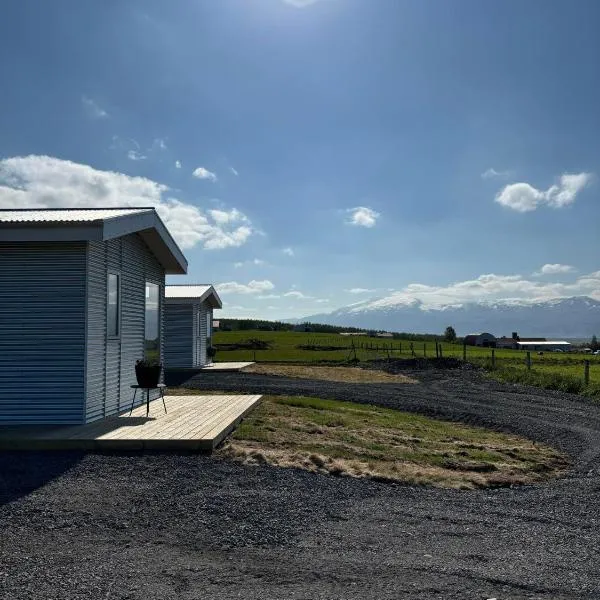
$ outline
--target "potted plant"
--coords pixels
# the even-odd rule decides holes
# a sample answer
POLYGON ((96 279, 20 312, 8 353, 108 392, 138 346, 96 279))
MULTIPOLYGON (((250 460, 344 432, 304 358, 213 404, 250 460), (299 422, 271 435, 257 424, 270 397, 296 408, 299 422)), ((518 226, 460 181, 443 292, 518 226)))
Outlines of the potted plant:
POLYGON ((211 345, 209 345, 206 350, 206 353, 207 357, 211 359, 215 357, 217 351, 215 347, 211 345))
POLYGON ((162 368, 162 365, 155 360, 139 359, 135 365, 136 378, 139 386, 145 388, 152 388, 157 386, 159 382, 162 368))

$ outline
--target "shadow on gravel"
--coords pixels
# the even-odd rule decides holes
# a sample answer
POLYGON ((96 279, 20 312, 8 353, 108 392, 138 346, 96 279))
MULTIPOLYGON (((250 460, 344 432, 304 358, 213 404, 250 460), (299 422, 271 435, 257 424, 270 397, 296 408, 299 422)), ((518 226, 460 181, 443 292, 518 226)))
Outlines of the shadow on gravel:
POLYGON ((21 451, 17 452, 0 452, 0 506, 11 502, 27 495, 63 474, 79 462, 85 454, 81 452, 46 452, 21 451))

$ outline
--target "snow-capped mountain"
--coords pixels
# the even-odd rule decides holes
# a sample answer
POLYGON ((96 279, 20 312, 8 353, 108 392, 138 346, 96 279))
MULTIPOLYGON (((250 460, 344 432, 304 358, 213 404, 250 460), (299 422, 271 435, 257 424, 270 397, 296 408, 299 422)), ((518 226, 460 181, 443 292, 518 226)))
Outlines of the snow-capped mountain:
POLYGON ((514 330, 523 336, 586 338, 600 334, 600 302, 586 296, 554 299, 536 302, 528 302, 517 300, 502 300, 445 305, 433 307, 424 305, 420 300, 397 298, 392 296, 357 303, 338 309, 330 313, 313 315, 300 320, 320 323, 380 330, 427 333, 441 333, 448 325, 452 325, 460 336, 475 332, 487 331, 497 336, 510 335, 514 330))

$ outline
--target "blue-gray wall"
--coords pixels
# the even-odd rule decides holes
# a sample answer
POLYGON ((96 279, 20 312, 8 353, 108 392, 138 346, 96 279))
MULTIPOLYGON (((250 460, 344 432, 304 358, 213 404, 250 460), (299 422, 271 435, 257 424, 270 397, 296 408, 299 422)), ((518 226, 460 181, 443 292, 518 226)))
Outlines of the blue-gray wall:
POLYGON ((195 339, 193 326, 195 309, 195 305, 191 304, 176 304, 170 303, 167 299, 165 309, 165 338, 164 342, 165 352, 165 363, 166 367, 192 367, 196 366, 193 353, 195 339))
POLYGON ((85 352, 86 247, 84 243, 42 243, 0 242, 0 421, 16 423, 80 423, 83 419, 85 352))
POLYGON ((206 341, 208 333, 207 324, 207 314, 212 319, 212 309, 207 302, 201 303, 186 303, 167 300, 165 310, 165 367, 180 368, 190 368, 203 366, 207 364, 206 347, 206 341))
MULTIPOLYGON (((139 236, 133 234, 105 242, 93 242, 89 244, 88 259, 88 299, 86 401, 86 420, 91 421, 130 408, 133 391, 130 386, 136 383, 135 372, 135 361, 144 357, 145 282, 152 282, 161 285, 161 356, 164 356, 164 270, 139 236), (121 329, 119 338, 109 338, 106 334, 107 292, 107 277, 109 272, 119 273, 121 277, 121 329)), ((141 393, 137 392, 138 404, 141 399, 141 393)))
MULTIPOLYGON (((105 242, 77 243, 10 243, 0 242, 0 422, 23 423, 70 424, 96 420, 129 408, 133 394, 130 386, 135 383, 135 361, 143 357, 146 280, 161 285, 161 309, 164 315, 164 270, 138 234, 133 234, 105 242), (121 333, 118 339, 109 339, 106 333, 107 276, 108 271, 121 273, 121 333)), ((161 339, 164 339, 163 319, 161 314, 161 339)))

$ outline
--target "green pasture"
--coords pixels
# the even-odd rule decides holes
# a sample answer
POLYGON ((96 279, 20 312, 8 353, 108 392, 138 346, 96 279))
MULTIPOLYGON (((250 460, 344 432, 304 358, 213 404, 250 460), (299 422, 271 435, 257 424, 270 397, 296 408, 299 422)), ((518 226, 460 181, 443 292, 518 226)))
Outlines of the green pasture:
MULTIPOLYGON (((421 357, 435 357, 435 341, 411 342, 406 340, 363 336, 347 336, 302 332, 235 331, 231 332, 215 332, 213 342, 218 347, 223 344, 247 343, 250 339, 269 343, 269 349, 256 349, 248 348, 232 350, 218 349, 215 361, 299 362, 303 363, 344 362, 355 357, 362 361, 390 357, 400 358, 421 357), (303 349, 298 346, 314 346, 314 349, 303 349), (328 346, 336 349, 320 349, 328 346)), ((541 355, 531 351, 531 372, 536 372, 540 377, 555 376, 584 380, 584 360, 590 360, 590 383, 600 386, 600 357, 581 353, 563 353, 545 352, 541 355)), ((531 377, 527 375, 526 352, 521 350, 495 349, 495 371, 525 373, 524 377, 531 377)), ((491 370, 492 364, 492 349, 467 346, 467 360, 491 370)), ((463 345, 441 342, 442 356, 463 359, 463 345)))

